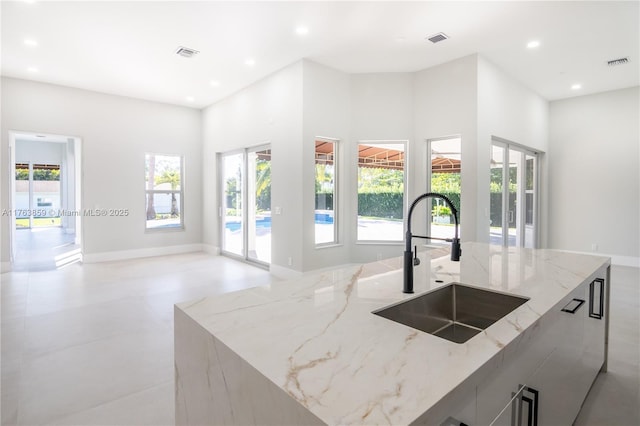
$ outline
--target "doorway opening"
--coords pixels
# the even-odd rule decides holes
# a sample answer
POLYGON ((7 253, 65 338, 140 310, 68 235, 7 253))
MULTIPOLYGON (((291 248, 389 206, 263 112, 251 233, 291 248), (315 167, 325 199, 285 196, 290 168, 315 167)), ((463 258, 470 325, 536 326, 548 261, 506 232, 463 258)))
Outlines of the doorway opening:
POLYGON ((81 143, 80 138, 58 135, 47 135, 24 132, 10 132, 10 167, 11 179, 10 204, 11 208, 10 227, 10 254, 13 271, 36 271, 57 269, 82 260, 81 239, 81 229, 82 221, 80 181, 81 143))

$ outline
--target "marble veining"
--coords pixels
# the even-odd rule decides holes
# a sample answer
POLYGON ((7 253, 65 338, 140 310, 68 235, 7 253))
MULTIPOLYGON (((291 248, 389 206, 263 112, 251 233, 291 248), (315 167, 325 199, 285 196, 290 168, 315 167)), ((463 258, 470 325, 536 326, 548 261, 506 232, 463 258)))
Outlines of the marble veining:
MULTIPOLYGON (((341 268, 283 283, 231 293, 176 305, 176 312, 181 312, 241 360, 303 407, 317 419, 328 424, 407 424, 419 418, 445 396, 512 342, 517 345, 535 335, 540 318, 595 271, 610 262, 608 258, 567 253, 557 251, 508 248, 476 243, 464 243, 462 262, 451 262, 445 249, 421 253, 421 265, 415 268, 415 295, 403 295, 401 262, 397 259, 341 268), (465 343, 457 344, 372 314, 375 310, 448 284, 452 281, 529 298, 530 300, 465 343)), ((222 374, 224 389, 216 389, 216 383, 206 383, 212 393, 220 392, 232 395, 239 391, 228 383, 222 367, 216 367, 222 374)), ((178 388, 190 386, 184 373, 175 377, 178 388)), ((193 347, 175 347, 187 357, 193 347)), ((180 410, 197 410, 182 400, 180 410)), ((241 409, 251 411, 250 403, 241 409)), ((176 334, 180 331, 176 320, 176 334)))

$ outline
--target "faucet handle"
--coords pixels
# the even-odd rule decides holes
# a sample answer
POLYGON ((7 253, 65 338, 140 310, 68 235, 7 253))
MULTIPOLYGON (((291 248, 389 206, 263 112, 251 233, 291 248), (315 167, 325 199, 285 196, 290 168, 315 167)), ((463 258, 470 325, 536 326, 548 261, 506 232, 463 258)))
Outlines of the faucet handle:
POLYGON ((420 260, 417 256, 417 246, 414 246, 414 252, 413 265, 416 266, 420 264, 420 260))

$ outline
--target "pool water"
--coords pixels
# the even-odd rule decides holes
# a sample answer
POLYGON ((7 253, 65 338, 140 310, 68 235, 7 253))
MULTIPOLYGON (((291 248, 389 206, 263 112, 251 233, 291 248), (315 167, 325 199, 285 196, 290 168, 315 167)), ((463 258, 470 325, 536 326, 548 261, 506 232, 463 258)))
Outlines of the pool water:
MULTIPOLYGON (((333 216, 328 213, 315 213, 315 224, 333 224, 333 216)), ((271 229, 271 216, 264 216, 256 220, 256 229, 271 229)), ((225 228, 231 231, 237 231, 241 229, 241 220, 235 221, 227 221, 225 224, 225 228)))

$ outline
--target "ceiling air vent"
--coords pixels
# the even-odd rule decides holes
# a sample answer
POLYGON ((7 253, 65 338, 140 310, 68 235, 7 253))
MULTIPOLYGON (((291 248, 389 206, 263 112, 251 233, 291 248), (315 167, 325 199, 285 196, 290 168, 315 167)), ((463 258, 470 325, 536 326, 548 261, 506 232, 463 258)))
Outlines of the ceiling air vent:
POLYGON ((199 53, 197 50, 181 46, 175 51, 176 54, 186 58, 190 58, 199 53))
POLYGON ((625 64, 629 62, 629 58, 628 57, 625 57, 621 58, 608 61, 607 63, 609 66, 613 66, 625 64))
POLYGON ((427 37, 428 40, 435 44, 436 43, 440 42, 449 38, 447 35, 441 32, 427 37))

